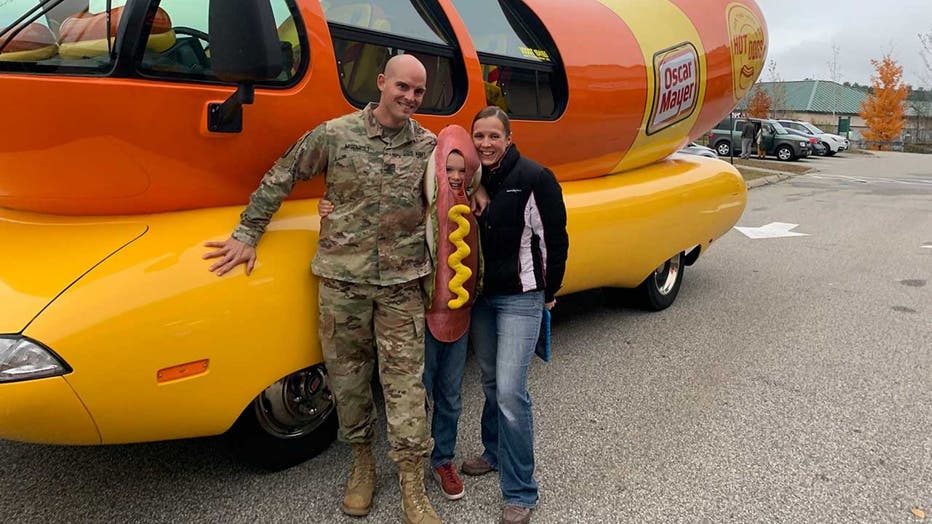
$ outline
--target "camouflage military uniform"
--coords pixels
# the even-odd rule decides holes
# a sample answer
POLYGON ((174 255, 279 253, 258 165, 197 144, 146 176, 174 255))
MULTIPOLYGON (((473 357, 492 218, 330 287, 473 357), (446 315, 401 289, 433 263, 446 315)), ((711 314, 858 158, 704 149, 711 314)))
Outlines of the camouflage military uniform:
POLYGON ((322 221, 317 253, 311 267, 319 279, 320 338, 340 421, 340 439, 348 443, 365 443, 373 441, 375 420, 370 381, 375 362, 373 327, 385 399, 392 459, 399 461, 429 453, 431 446, 424 410, 425 393, 421 381, 424 358, 424 305, 418 279, 432 271, 426 251, 422 181, 428 159, 437 138, 412 119, 398 133, 382 128, 372 113, 375 103, 362 110, 324 123, 302 137, 264 176, 232 236, 255 246, 270 219, 297 182, 325 172, 326 196, 337 209, 322 221))

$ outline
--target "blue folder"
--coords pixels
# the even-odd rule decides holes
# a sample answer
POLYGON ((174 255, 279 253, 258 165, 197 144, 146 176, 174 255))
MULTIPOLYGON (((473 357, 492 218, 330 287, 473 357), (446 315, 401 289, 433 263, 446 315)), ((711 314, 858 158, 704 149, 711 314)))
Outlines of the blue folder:
POLYGON ((541 319, 541 323, 539 335, 535 349, 535 354, 543 360, 549 362, 551 357, 551 313, 547 308, 543 308, 541 319))

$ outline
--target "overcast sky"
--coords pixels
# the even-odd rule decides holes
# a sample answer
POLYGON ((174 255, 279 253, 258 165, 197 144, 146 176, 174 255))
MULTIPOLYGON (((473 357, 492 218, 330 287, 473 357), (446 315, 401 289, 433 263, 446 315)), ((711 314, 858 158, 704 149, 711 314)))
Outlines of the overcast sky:
MULTIPOLYGON (((839 0, 820 2, 809 0, 756 0, 764 14, 769 30, 769 44, 768 63, 773 58, 778 73, 783 80, 820 79, 831 80, 829 64, 832 59, 832 43, 839 48, 838 65, 840 80, 868 84, 873 71, 870 60, 892 50, 891 56, 904 67, 903 81, 915 86, 924 85, 928 90, 931 86, 919 79, 924 67, 919 54, 920 42, 916 34, 932 32, 932 0, 839 0)), ((765 68, 760 80, 770 81, 769 71, 765 68)))

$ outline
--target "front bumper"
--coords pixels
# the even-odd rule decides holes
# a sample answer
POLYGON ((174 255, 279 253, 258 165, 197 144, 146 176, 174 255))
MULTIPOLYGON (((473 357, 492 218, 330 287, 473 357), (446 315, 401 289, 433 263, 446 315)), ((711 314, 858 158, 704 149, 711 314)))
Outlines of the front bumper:
POLYGON ((51 444, 96 445, 101 443, 101 437, 91 416, 64 377, 52 377, 42 379, 0 384, 0 438, 25 442, 51 444))

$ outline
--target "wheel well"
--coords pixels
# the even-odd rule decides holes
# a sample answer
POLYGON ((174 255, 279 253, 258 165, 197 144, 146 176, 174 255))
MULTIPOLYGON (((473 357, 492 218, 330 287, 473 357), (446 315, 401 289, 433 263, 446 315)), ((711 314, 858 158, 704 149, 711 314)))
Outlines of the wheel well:
POLYGON ((702 248, 700 244, 694 247, 685 251, 683 261, 686 266, 690 266, 694 264, 698 259, 700 255, 702 248))

